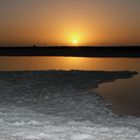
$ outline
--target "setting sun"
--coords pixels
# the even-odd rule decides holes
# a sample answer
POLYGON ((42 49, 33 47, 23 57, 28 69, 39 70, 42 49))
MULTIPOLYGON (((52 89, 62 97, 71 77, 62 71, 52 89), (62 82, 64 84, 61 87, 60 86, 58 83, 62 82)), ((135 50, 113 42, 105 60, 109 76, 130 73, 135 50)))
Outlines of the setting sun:
POLYGON ((77 45, 78 43, 78 39, 73 39, 72 41, 73 45, 77 45))
POLYGON ((82 35, 77 33, 71 33, 71 35, 69 35, 69 41, 70 45, 77 46, 81 44, 82 42, 81 43, 82 39, 82 35))

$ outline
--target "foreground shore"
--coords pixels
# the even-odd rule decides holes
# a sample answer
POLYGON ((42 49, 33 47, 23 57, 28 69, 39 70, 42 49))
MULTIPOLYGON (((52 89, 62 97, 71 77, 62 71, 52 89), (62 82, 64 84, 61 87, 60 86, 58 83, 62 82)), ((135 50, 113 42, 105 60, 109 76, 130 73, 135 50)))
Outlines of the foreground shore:
POLYGON ((115 72, 93 71, 27 71, 23 72, 0 72, 0 139, 3 140, 71 140, 94 140, 92 139, 101 140, 140 140, 140 118, 130 117, 120 117, 117 115, 112 113, 104 103, 104 99, 95 93, 94 88, 97 88, 101 83, 106 82, 110 82, 119 79, 125 79, 130 78, 137 74, 136 72, 122 71, 115 72))

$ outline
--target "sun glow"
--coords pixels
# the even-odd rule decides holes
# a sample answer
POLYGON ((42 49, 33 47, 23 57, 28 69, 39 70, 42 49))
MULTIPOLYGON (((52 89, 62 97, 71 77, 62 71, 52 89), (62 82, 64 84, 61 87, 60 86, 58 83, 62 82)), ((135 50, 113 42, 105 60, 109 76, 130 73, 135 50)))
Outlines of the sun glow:
POLYGON ((72 34, 70 38, 71 45, 76 46, 78 46, 81 42, 81 36, 78 34, 72 34))
POLYGON ((78 43, 78 39, 73 39, 72 41, 73 45, 77 45, 78 43))
POLYGON ((76 47, 84 45, 85 43, 86 41, 87 43, 87 38, 86 34, 87 36, 86 30, 85 32, 82 28, 81 30, 79 29, 80 30, 76 29, 78 30, 74 29, 77 31, 72 32, 70 31, 66 31, 68 32, 64 34, 65 36, 64 37, 66 40, 65 41, 68 46, 78 46, 76 47))

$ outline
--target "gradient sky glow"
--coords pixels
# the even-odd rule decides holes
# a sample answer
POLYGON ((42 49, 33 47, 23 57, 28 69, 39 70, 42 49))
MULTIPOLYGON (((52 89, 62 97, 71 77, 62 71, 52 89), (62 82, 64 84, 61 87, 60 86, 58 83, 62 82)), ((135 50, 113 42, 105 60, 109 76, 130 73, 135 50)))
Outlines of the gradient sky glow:
POLYGON ((78 45, 140 45, 140 0, 0 0, 0 46, 29 45, 37 44, 38 45, 72 45, 72 42, 78 42, 78 45))

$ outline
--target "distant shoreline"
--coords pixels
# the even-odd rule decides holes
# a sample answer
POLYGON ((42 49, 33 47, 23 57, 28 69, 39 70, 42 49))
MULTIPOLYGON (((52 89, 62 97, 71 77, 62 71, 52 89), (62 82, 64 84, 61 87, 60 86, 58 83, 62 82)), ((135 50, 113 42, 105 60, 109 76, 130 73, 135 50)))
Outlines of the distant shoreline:
POLYGON ((94 47, 90 46, 77 46, 79 47, 71 46, 55 46, 41 47, 37 46, 33 45, 35 46, 23 47, 0 47, 0 56, 64 56, 81 57, 129 57, 140 58, 140 46, 114 46, 102 47, 104 46, 99 47, 95 46, 94 47))

